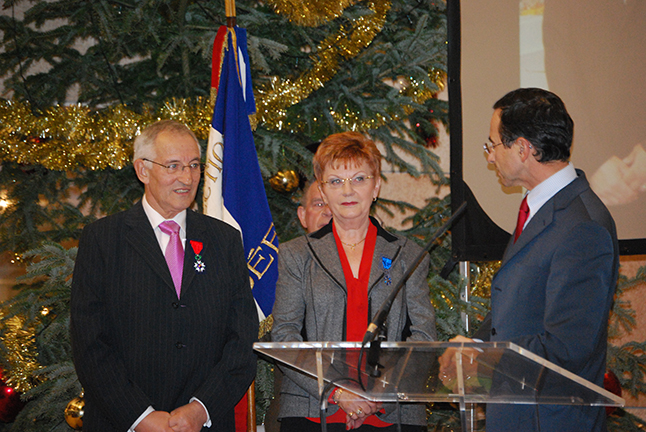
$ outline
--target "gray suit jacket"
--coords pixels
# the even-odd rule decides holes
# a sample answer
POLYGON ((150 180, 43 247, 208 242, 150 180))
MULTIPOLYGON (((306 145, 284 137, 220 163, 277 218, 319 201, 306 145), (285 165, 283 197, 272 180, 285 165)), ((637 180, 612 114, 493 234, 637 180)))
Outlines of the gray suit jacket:
MULTIPOLYGON (((590 188, 583 172, 577 170, 578 177, 543 205, 527 225, 515 244, 511 239, 504 255, 501 267, 492 281, 491 296, 491 312, 476 336, 490 341, 510 341, 602 387, 606 365, 607 327, 618 275, 619 260, 617 236, 614 222, 607 209, 590 188)), ((537 408, 525 405, 492 405, 487 406, 487 431, 605 431, 605 413, 603 407, 571 407, 551 405, 542 405, 537 408)))
POLYGON ((177 297, 168 267, 142 205, 138 203, 127 211, 103 218, 87 226, 82 233, 73 278, 71 298, 71 331, 74 362, 79 379, 85 390, 84 431, 125 432, 149 405, 158 410, 170 411, 189 402, 190 397, 196 397, 206 405, 216 430, 234 431, 233 408, 255 376, 256 360, 251 347, 258 334, 258 319, 250 288, 247 268, 239 232, 222 222, 189 210, 187 214, 187 239, 184 263, 181 298, 177 297), (195 257, 188 240, 202 242, 201 260, 207 266, 202 273, 194 269, 195 257))
MULTIPOLYGON (((345 341, 346 304, 347 296, 344 275, 330 224, 315 233, 295 239, 280 246, 279 261, 279 277, 276 290, 276 300, 273 310, 274 322, 271 339, 276 342, 302 341, 305 337, 310 341, 345 341)), ((407 282, 395 300, 386 323, 386 333, 388 341, 400 341, 405 330, 408 341, 432 341, 436 339, 435 316, 430 300, 427 279, 430 257, 426 256, 407 282)), ((419 246, 403 237, 394 235, 386 231, 373 219, 378 231, 368 288, 369 320, 421 251, 419 246), (391 284, 385 282, 382 257, 393 259, 390 270, 391 284)), ((281 391, 280 417, 319 417, 318 390, 316 379, 287 369, 281 391)), ((425 405, 404 405, 402 409, 402 423, 426 425, 425 405)), ((387 414, 381 419, 394 424, 398 419, 393 407, 387 407, 387 414)), ((339 407, 333 406, 328 408, 328 415, 333 414, 339 407)))

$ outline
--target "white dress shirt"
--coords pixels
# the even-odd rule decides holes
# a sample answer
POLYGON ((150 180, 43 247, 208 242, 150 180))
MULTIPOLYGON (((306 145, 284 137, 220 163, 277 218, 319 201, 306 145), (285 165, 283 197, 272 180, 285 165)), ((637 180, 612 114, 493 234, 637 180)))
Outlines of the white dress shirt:
POLYGON ((530 212, 523 228, 527 225, 531 219, 540 209, 544 204, 561 190, 577 178, 576 170, 575 169, 571 162, 566 166, 539 184, 526 194, 528 204, 530 212))

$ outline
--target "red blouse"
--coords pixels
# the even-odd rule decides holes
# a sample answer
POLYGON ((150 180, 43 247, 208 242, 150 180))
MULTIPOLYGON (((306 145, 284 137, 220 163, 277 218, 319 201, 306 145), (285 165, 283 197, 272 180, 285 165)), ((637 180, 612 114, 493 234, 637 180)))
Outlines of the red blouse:
MULTIPOLYGON (((370 222, 366 237, 359 270, 358 278, 354 277, 342 243, 337 233, 335 225, 333 222, 333 232, 345 278, 347 294, 346 321, 346 341, 362 341, 369 322, 368 311, 368 286, 377 235, 377 228, 370 222)), ((340 409, 325 420, 329 423, 346 423, 346 413, 340 409)), ((379 427, 384 427, 392 425, 381 420, 374 414, 364 420, 363 424, 379 427)), ((312 421, 320 422, 320 418, 308 418, 312 421)))
POLYGON ((369 279, 376 241, 377 228, 371 223, 370 223, 366 237, 359 270, 358 278, 354 277, 342 243, 337 233, 334 222, 333 225, 333 231, 345 279, 347 295, 346 320, 346 341, 362 341, 369 321, 368 314, 368 289, 369 279))

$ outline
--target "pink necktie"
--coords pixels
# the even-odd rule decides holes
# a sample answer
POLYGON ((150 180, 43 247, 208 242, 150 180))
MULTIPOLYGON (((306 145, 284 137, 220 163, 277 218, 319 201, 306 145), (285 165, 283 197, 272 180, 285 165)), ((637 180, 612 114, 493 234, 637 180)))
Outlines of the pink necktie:
POLYGON ((171 274, 178 298, 180 297, 182 278, 183 271, 184 251, 179 234, 180 227, 175 221, 164 221, 159 226, 162 232, 169 235, 170 239, 165 252, 165 258, 171 274))
POLYGON ((527 203, 527 199, 526 195, 521 204, 519 211, 516 229, 515 231, 514 242, 515 243, 522 231, 529 214, 529 208, 527 203))

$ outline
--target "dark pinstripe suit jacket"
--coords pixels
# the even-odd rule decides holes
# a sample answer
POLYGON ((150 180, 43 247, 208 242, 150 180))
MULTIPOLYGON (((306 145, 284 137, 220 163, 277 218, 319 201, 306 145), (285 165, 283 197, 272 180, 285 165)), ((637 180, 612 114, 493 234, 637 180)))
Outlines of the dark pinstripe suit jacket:
POLYGON ((252 297, 240 234, 226 223, 187 210, 187 238, 181 298, 177 298, 169 271, 151 226, 140 202, 130 210, 103 218, 85 228, 81 237, 73 278, 71 301, 71 330, 75 368, 85 391, 84 432, 126 431, 149 405, 158 410, 170 411, 189 402, 195 396, 207 406, 213 423, 211 431, 234 430, 233 408, 255 376, 256 360, 251 347, 257 336, 258 318, 252 297), (201 274, 194 269, 195 255, 187 240, 202 241, 201 259, 207 267, 201 274))

